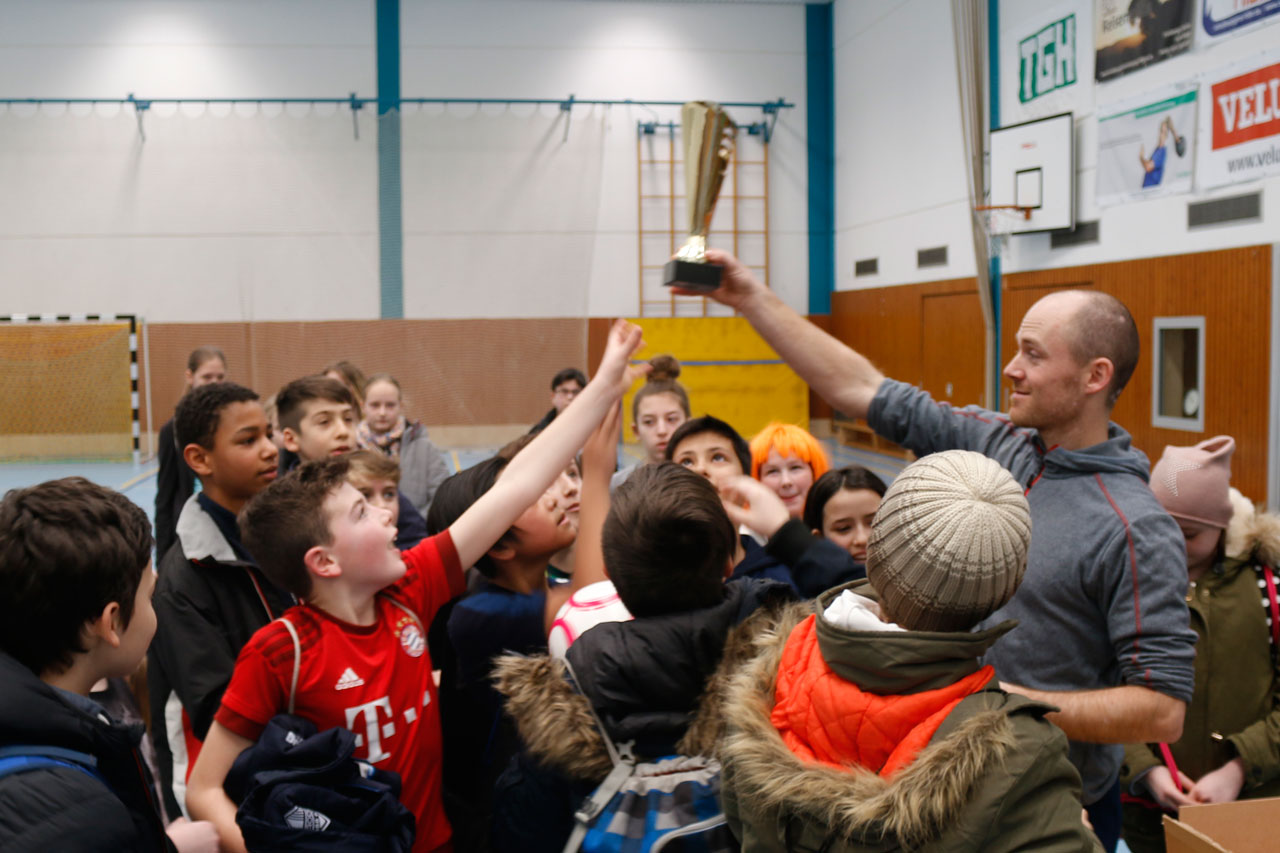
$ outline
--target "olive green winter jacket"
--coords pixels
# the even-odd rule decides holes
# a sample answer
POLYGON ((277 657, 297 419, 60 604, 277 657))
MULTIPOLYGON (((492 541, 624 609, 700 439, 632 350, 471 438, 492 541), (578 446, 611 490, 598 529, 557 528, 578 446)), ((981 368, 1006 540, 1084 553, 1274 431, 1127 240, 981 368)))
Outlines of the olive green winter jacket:
MULTIPOLYGON (((1194 695, 1186 710, 1182 738, 1170 747, 1179 771, 1196 780, 1238 756, 1243 760, 1246 776, 1240 799, 1280 796, 1280 675, 1267 621, 1269 615, 1261 565, 1276 567, 1280 556, 1280 517, 1255 512, 1250 502, 1232 489, 1233 514, 1223 551, 1227 556, 1187 590, 1191 626, 1197 634, 1194 695)), ((1124 790, 1141 797, 1150 796, 1141 779, 1162 762, 1157 744, 1127 744, 1121 779, 1124 790)), ((1126 807, 1126 838, 1149 835, 1151 843, 1134 838, 1134 849, 1160 849, 1163 836, 1159 823, 1161 815, 1134 804, 1126 807)))
MULTIPOLYGON (((789 617, 758 637, 755 657, 739 670, 729 687, 725 709, 728 736, 721 746, 723 802, 730 823, 745 851, 984 851, 1094 851, 1102 848, 1081 821, 1080 778, 1068 759, 1066 736, 1043 717, 1055 708, 990 687, 965 698, 947 717, 914 761, 889 779, 856 765, 841 769, 805 762, 789 751, 771 721, 777 670, 791 631, 808 612, 793 609, 789 617)), ((837 675, 879 695, 902 695, 943 687, 978 670, 980 655, 1015 623, 973 633, 861 632, 841 629, 822 618, 823 609, 846 587, 871 598, 870 587, 863 581, 826 592, 818 599, 817 639, 823 658, 837 675)))

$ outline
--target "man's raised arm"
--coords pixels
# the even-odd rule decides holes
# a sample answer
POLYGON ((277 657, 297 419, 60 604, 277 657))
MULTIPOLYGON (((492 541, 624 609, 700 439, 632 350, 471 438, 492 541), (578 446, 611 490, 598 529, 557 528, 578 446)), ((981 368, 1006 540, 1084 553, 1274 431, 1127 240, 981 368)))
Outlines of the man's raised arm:
POLYGON ((864 419, 871 401, 885 378, 869 360, 800 316, 755 278, 749 269, 729 253, 715 249, 707 249, 707 260, 725 267, 721 287, 707 295, 744 315, 756 330, 793 370, 823 398, 846 415, 864 419))

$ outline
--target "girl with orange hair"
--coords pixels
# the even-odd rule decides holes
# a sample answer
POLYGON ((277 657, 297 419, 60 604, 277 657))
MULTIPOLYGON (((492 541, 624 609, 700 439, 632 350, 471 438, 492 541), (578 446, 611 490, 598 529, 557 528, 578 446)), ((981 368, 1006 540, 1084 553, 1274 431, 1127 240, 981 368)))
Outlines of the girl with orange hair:
POLYGON ((772 421, 750 441, 752 460, 752 476, 774 491, 784 502, 792 518, 802 518, 807 493, 814 482, 831 467, 819 441, 800 426, 772 421))

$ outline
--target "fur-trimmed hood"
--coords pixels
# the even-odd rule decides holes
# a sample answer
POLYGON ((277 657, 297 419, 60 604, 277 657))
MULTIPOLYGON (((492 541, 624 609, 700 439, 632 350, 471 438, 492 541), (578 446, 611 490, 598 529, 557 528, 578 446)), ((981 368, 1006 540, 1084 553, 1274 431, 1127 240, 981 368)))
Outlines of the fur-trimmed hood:
POLYGON ((1233 513, 1226 532, 1225 553, 1228 558, 1247 560, 1251 555, 1266 564, 1275 567, 1280 559, 1280 516, 1260 511, 1235 488, 1230 488, 1230 497, 1233 513))
MULTIPOLYGON (((803 761, 788 750, 771 719, 779 664, 793 628, 812 610, 793 609, 756 636, 756 655, 741 667, 727 687, 725 709, 728 732, 719 756, 725 767, 726 785, 743 820, 767 837, 794 817, 816 828, 817 839, 833 838, 856 848, 917 849, 939 839, 976 797, 1004 796, 1000 783, 991 784, 1019 750, 1027 752, 1027 725, 1044 730, 1036 749, 1043 747, 1043 737, 1056 738, 1057 758, 1077 786, 1073 802, 1078 821, 1078 779, 1066 761, 1066 746, 1059 732, 1040 720, 1053 707, 991 689, 973 694, 955 708, 915 760, 888 780, 869 769, 851 766, 842 769, 803 761)), ((918 663, 926 668, 937 666, 944 634, 892 634, 900 641, 895 652, 898 664, 909 667, 901 640, 918 637, 918 663)), ((846 631, 842 647, 847 653, 862 645, 874 660, 876 642, 888 635, 846 631)), ((835 590, 818 599, 819 628, 828 636, 842 632, 821 617, 835 590)), ((958 634, 955 641, 966 648, 974 647, 973 635, 958 634)), ((778 846, 792 846, 793 841, 779 837, 771 839, 778 846)))
MULTIPOLYGON (((565 662, 545 655, 528 656, 506 655, 495 659, 492 675, 497 691, 505 697, 505 712, 514 721, 526 749, 535 759, 575 780, 598 782, 613 768, 586 696, 569 680, 565 662)), ((725 715, 725 691, 734 672, 755 653, 754 637, 774 624, 787 606, 776 592, 782 585, 761 581, 753 582, 763 593, 754 612, 727 630, 708 677, 704 675, 681 704, 689 708, 687 715, 669 708, 634 708, 634 715, 643 721, 647 718, 688 719, 673 747, 678 754, 715 757, 722 737, 725 715)), ((578 640, 573 649, 586 649, 614 631, 634 633, 644 620, 598 626, 578 640)), ((573 665, 579 678, 584 678, 584 668, 577 654, 573 665)), ((791 606, 811 613, 812 603, 791 606)), ((658 754, 649 755, 637 749, 640 758, 658 758, 658 754)), ((735 608, 740 604, 730 599, 725 603, 735 608)), ((668 666, 674 668, 680 664, 669 659, 668 666)), ((656 658, 668 650, 658 648, 656 658)))

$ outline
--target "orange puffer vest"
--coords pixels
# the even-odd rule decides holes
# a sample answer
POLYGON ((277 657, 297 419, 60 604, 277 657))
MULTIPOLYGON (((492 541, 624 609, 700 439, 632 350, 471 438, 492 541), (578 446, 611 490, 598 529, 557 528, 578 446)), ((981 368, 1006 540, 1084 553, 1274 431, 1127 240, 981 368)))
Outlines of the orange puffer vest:
POLYGON ((771 720, 789 750, 800 758, 839 768, 854 764, 870 769, 887 779, 912 762, 919 751, 926 746, 944 719, 964 698, 985 688, 994 676, 994 669, 988 665, 946 687, 905 695, 877 695, 865 691, 833 672, 821 655, 816 630, 816 616, 812 614, 792 629, 779 665, 771 720))

